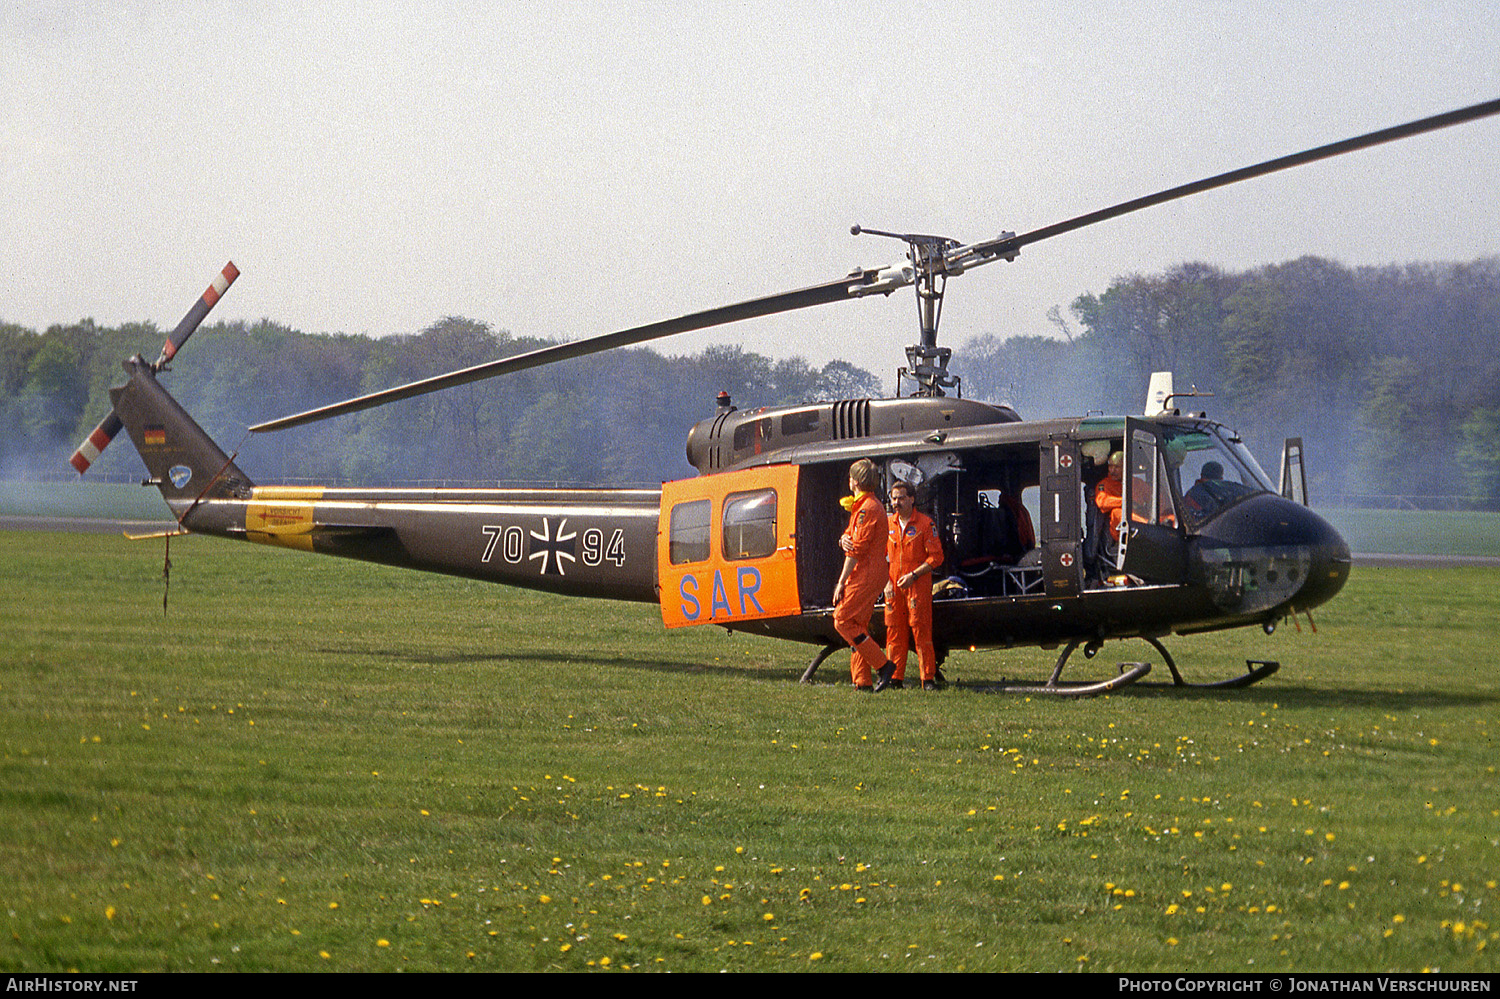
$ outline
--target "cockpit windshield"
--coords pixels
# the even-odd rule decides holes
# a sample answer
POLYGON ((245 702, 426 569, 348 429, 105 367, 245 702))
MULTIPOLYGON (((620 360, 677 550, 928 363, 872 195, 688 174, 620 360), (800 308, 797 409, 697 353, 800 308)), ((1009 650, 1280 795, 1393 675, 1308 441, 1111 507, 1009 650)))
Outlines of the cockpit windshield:
POLYGON ((1160 431, 1168 464, 1177 471, 1181 488, 1183 518, 1186 526, 1192 530, 1222 510, 1248 496, 1273 490, 1264 472, 1239 438, 1216 426, 1183 427, 1161 426, 1160 431))

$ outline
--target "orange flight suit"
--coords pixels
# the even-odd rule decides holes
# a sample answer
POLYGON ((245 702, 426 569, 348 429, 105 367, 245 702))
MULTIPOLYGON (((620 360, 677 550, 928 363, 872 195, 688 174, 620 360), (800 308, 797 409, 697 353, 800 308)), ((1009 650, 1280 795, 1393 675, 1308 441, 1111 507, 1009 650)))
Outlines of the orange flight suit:
POLYGON ((1100 511, 1108 516, 1111 535, 1117 534, 1122 518, 1123 492, 1123 482, 1119 478, 1107 477, 1099 481, 1096 488, 1095 501, 1100 511))
POLYGON ((886 552, 887 517, 884 507, 873 495, 866 493, 857 498, 851 510, 849 526, 845 534, 853 542, 846 555, 855 559, 855 565, 834 611, 833 623, 836 630, 851 646, 851 678, 857 688, 873 685, 873 674, 887 662, 883 650, 867 635, 874 608, 887 583, 886 552))
POLYGON ((931 518, 919 512, 914 513, 903 530, 898 517, 889 517, 887 556, 889 563, 889 579, 894 595, 887 600, 884 614, 887 642, 887 658, 897 666, 893 679, 903 679, 909 648, 909 636, 914 639, 922 681, 931 681, 936 679, 936 662, 932 631, 932 574, 917 577, 904 591, 897 584, 898 579, 926 563, 935 572, 944 562, 943 550, 931 518))

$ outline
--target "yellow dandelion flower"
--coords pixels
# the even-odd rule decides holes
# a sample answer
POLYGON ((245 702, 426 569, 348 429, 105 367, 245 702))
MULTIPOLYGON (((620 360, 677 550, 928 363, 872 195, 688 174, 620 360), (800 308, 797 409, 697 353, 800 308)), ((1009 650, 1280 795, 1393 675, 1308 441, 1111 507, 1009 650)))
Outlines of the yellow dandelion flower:
POLYGON ((823 956, 822 952, 814 952, 809 955, 809 961, 814 961, 821 960, 823 956))
POLYGON ((377 940, 377 946, 383 948, 387 948, 390 946, 390 942, 386 938, 382 938, 377 940))

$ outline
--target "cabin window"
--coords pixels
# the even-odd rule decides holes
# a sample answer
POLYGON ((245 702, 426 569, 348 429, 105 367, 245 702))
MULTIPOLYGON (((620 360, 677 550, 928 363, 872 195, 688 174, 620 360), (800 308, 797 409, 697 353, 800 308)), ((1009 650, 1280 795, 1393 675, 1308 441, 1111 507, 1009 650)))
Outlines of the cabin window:
POLYGON ((781 417, 781 435, 786 436, 793 436, 810 433, 817 429, 819 421, 819 409, 810 409, 787 414, 781 417))
POLYGON ((709 558, 710 518, 710 501, 706 499, 674 505, 670 517, 669 558, 672 565, 705 561, 709 558))
POLYGON ((771 436, 772 420, 768 417, 742 424, 735 429, 733 445, 736 452, 754 448, 754 453, 761 453, 765 443, 771 436))
POLYGON ((731 494, 725 499, 723 517, 723 554, 726 560, 764 558, 776 550, 776 529, 777 495, 772 488, 731 494))

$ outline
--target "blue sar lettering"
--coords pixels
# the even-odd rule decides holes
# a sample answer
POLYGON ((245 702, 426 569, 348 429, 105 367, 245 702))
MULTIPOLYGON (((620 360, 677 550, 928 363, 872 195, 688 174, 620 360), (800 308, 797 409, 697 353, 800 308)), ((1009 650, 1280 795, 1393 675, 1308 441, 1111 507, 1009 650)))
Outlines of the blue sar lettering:
POLYGON ((695 620, 701 615, 701 606, 697 598, 697 579, 689 573, 683 576, 679 588, 679 592, 682 599, 682 615, 688 620, 695 620))

